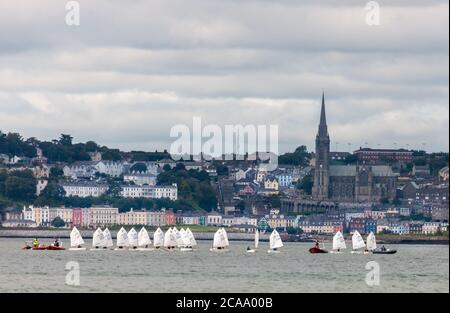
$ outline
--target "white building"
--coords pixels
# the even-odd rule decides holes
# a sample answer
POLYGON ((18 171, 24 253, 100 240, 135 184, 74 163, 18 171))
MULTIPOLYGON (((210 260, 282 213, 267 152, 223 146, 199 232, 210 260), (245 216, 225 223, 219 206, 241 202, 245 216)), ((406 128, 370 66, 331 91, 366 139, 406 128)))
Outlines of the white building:
POLYGON ((422 233, 426 235, 432 235, 437 234, 440 230, 440 223, 438 222, 428 222, 423 224, 422 233))
POLYGON ((290 174, 286 173, 283 173, 276 175, 277 181, 278 179, 279 186, 284 188, 289 187, 292 185, 293 181, 293 176, 290 174))
POLYGON ((64 176, 70 178, 74 179, 83 178, 89 178, 94 177, 97 170, 95 166, 96 162, 86 161, 82 161, 80 162, 76 162, 70 165, 65 166, 63 169, 64 176))
POLYGON ((95 167, 98 173, 108 175, 106 176, 114 177, 118 177, 124 174, 124 165, 122 162, 106 161, 100 161, 95 164, 95 167))
POLYGON ((214 212, 212 212, 207 215, 206 224, 208 225, 221 226, 223 223, 222 219, 223 219, 222 215, 220 213, 214 212))
POLYGON ((167 198, 175 202, 178 198, 177 191, 177 187, 175 183, 174 185, 170 186, 123 186, 122 188, 121 195, 126 198, 141 198, 158 199, 167 198))
POLYGON ((88 197, 99 197, 107 192, 109 188, 107 184, 99 184, 92 182, 66 182, 61 184, 64 189, 66 193, 66 197, 79 197, 83 198, 88 197))
POLYGON ((105 206, 100 206, 98 207, 93 207, 90 209, 91 213, 91 221, 90 225, 94 227, 106 227, 114 225, 117 225, 119 212, 118 208, 114 208, 105 206))
POLYGON ((152 226, 158 226, 156 227, 164 226, 166 225, 165 218, 165 212, 163 211, 150 211, 148 215, 147 216, 148 218, 147 225, 152 226))
POLYGON ((132 173, 124 175, 124 181, 127 182, 132 182, 137 185, 142 186, 142 185, 155 186, 156 184, 156 176, 152 174, 146 173, 132 173))

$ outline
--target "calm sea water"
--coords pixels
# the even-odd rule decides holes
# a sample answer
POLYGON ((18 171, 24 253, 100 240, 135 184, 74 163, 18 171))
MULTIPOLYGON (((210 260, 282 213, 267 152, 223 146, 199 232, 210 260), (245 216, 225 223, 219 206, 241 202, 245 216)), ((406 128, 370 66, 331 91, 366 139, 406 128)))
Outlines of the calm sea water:
POLYGON ((24 240, 0 238, 0 292, 209 292, 225 293, 230 292, 437 292, 449 292, 449 246, 413 245, 401 245, 388 247, 400 250, 397 255, 353 255, 349 253, 338 255, 310 255, 307 251, 310 245, 302 243, 287 243, 280 254, 266 254, 267 244, 263 242, 258 253, 254 255, 244 253, 248 243, 240 242, 231 242, 231 251, 224 254, 209 253, 209 242, 200 242, 199 250, 192 253, 170 252, 135 252, 119 251, 83 252, 21 251, 24 240), (380 286, 370 287, 366 284, 366 264, 370 261, 377 261, 381 269, 380 286), (76 287, 66 285, 66 263, 74 260, 80 264, 80 286, 76 287))

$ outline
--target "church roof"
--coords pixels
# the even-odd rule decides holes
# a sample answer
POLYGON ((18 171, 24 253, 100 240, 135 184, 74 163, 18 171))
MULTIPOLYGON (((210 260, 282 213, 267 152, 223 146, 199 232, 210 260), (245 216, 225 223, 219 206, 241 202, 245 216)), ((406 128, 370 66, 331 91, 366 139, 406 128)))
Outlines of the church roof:
MULTIPOLYGON (((356 176, 357 172, 357 167, 359 166, 353 165, 332 165, 334 166, 330 166, 330 176, 356 176)), ((394 172, 392 170, 390 166, 384 165, 374 165, 376 166, 371 166, 372 171, 375 176, 384 177, 392 177, 396 176, 394 172)))

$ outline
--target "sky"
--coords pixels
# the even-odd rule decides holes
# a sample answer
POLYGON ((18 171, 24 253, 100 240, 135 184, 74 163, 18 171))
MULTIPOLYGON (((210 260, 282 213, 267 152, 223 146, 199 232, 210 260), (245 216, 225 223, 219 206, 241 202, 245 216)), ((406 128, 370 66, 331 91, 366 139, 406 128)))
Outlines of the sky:
POLYGON ((369 26, 366 22, 366 1, 352 0, 80 0, 80 26, 67 26, 66 21, 66 0, 1 0, 0 5, 0 130, 4 132, 19 132, 24 136, 48 140, 59 137, 60 132, 71 134, 78 143, 93 140, 101 144, 128 150, 160 150, 169 148, 174 139, 169 136, 172 126, 181 124, 192 127, 194 115, 201 117, 204 125, 279 125, 279 152, 291 151, 302 144, 313 150, 319 119, 322 90, 325 90, 329 129, 333 150, 348 151, 363 146, 386 148, 400 147, 433 151, 449 151, 449 2, 442 0, 400 0, 380 1, 380 26, 369 26))

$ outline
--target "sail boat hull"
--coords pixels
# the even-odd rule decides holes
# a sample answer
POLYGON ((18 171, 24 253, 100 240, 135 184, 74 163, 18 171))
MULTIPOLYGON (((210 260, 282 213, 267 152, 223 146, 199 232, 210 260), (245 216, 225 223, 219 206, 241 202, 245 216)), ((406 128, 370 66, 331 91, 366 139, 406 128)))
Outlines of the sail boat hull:
POLYGON ((138 251, 155 251, 155 249, 153 248, 138 248, 134 250, 138 251))
POLYGON ((84 248, 70 248, 69 251, 85 251, 88 249, 84 248))
POLYGON ((356 250, 352 250, 351 253, 352 254, 361 254, 364 252, 356 250))
POLYGON ((193 248, 180 248, 180 251, 183 252, 193 252, 193 248))
POLYGON ((278 254, 281 252, 277 250, 268 250, 268 253, 271 254, 278 254))
POLYGON ((257 251, 253 249, 251 250, 247 250, 246 253, 253 254, 257 252, 257 251))
POLYGON ((229 252, 229 250, 224 248, 224 249, 213 248, 209 250, 212 252, 221 253, 229 252))

